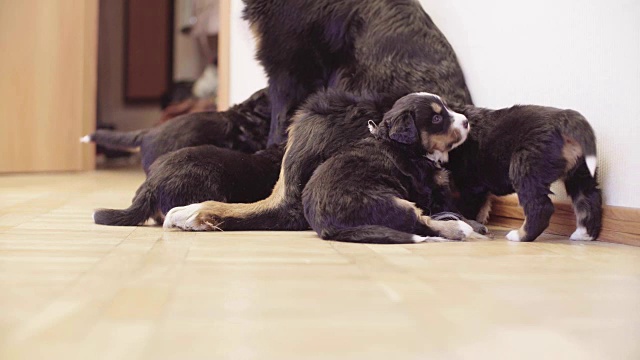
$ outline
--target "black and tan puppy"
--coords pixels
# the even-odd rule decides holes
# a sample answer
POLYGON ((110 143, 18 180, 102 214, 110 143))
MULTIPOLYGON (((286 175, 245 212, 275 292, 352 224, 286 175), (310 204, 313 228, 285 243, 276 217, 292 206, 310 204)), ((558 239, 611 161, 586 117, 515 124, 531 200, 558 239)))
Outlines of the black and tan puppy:
POLYGON ((592 240, 597 238, 601 229, 602 205, 601 193, 596 178, 596 142, 593 130, 584 117, 576 111, 537 106, 515 106, 510 108, 495 110, 467 106, 460 110, 468 119, 473 129, 467 142, 450 153, 448 167, 451 171, 453 180, 460 193, 459 210, 468 217, 485 223, 490 207, 490 193, 498 196, 517 193, 526 218, 521 228, 510 232, 506 237, 513 241, 533 241, 547 228, 554 208, 549 197, 551 184, 558 179, 562 179, 571 198, 577 217, 577 229, 570 238, 574 240, 592 240))
POLYGON ((435 162, 426 158, 427 151, 432 151, 435 144, 446 138, 444 144, 447 149, 454 148, 465 140, 469 129, 466 120, 457 121, 435 96, 417 95, 401 98, 390 112, 385 114, 384 119, 372 132, 376 136, 362 140, 343 152, 332 157, 317 168, 304 189, 302 199, 306 219, 321 238, 348 242, 389 243, 406 243, 463 239, 473 231, 471 227, 461 220, 449 222, 435 221, 422 210, 439 211, 438 206, 448 194, 448 173, 435 162), (455 137, 451 138, 451 129, 456 127, 455 137))
POLYGON ((142 166, 147 174, 153 162, 162 155, 186 147, 202 145, 215 145, 219 147, 250 153, 265 149, 268 137, 271 110, 267 89, 262 89, 254 94, 246 101, 223 112, 206 112, 189 114, 178 117, 153 128, 128 132, 121 132, 109 130, 99 130, 82 138, 81 142, 92 142, 107 147, 122 149, 132 149, 139 148, 142 155, 142 166))
POLYGON ((268 196, 277 180, 284 148, 281 144, 253 154, 247 154, 210 145, 199 146, 184 148, 159 157, 151 166, 146 180, 138 189, 130 207, 124 210, 100 209, 94 213, 94 223, 106 225, 132 226, 141 224, 152 218, 160 225, 164 220, 164 216, 171 208, 212 199, 223 202, 240 203, 257 201, 268 196))
MULTIPOLYGON (((304 215, 302 200, 302 192, 314 172, 322 163, 343 152, 370 135, 366 125, 369 119, 379 124, 384 117, 391 119, 408 117, 417 119, 440 120, 442 127, 437 131, 427 132, 426 120, 421 120, 412 126, 416 128, 422 152, 432 154, 437 151, 446 152, 463 142, 468 131, 466 117, 448 109, 439 97, 425 93, 413 93, 396 100, 396 96, 357 97, 343 92, 329 90, 312 96, 297 114, 291 127, 280 175, 272 193, 267 199, 252 204, 228 204, 211 201, 172 209, 165 218, 164 227, 179 227, 186 230, 307 230, 309 225, 304 215)), ((426 214, 455 210, 446 208, 440 201, 434 201, 421 210, 412 205, 415 214, 423 210, 426 214)), ((388 130, 390 139, 402 142, 402 126, 409 126, 410 122, 398 122, 388 130)), ((448 221, 444 226, 459 228, 456 221, 448 221)), ((360 171, 359 167, 353 167, 350 172, 360 171)), ((389 119, 383 126, 393 125, 389 119)), ((425 189, 418 184, 413 189, 425 189)))

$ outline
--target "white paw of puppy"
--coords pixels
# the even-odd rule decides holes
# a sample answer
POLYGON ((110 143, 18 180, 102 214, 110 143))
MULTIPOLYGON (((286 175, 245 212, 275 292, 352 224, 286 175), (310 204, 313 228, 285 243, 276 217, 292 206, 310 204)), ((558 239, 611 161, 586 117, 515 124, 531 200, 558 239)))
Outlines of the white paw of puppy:
POLYGON ((585 227, 578 227, 575 231, 575 232, 571 234, 570 239, 570 240, 577 241, 591 241, 594 239, 588 233, 585 227))
POLYGON ((521 240, 520 235, 518 230, 511 230, 506 236, 507 239, 511 241, 520 242, 521 240))
POLYGON ((442 237, 422 236, 417 235, 413 235, 412 239, 415 243, 430 242, 450 242, 451 240, 442 237))
POLYGON ((201 204, 192 204, 187 206, 173 208, 167 213, 162 227, 166 229, 175 228, 179 228, 185 230, 198 231, 207 230, 207 224, 199 224, 196 220, 202 206, 201 204))
POLYGON ((464 238, 468 237, 470 235, 474 232, 473 228, 468 224, 463 221, 459 220, 457 220, 457 222, 461 232, 464 234, 464 238))

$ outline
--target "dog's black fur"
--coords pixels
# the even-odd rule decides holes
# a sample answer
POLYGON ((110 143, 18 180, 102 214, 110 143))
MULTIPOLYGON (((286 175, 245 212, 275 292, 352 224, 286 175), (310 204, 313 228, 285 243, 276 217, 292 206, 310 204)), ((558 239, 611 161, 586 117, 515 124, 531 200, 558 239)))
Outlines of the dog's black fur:
POLYGON ((164 220, 164 216, 171 208, 213 199, 217 201, 236 203, 254 202, 268 197, 278 177, 284 146, 275 145, 254 154, 247 154, 210 145, 199 146, 184 148, 161 156, 151 166, 147 179, 138 189, 130 207, 124 210, 100 209, 94 213, 94 223, 106 225, 132 226, 141 224, 152 218, 160 225, 164 220))
MULTIPOLYGON (((378 124, 385 118, 395 118, 407 113, 412 113, 415 118, 430 117, 431 113, 424 115, 424 95, 409 94, 392 105, 397 96, 359 97, 334 90, 312 95, 298 113, 292 125, 287 149, 283 161, 282 171, 272 194, 268 199, 252 204, 226 204, 212 201, 170 210, 165 220, 165 227, 178 227, 189 230, 301 230, 308 229, 309 225, 303 211, 302 192, 314 172, 322 163, 346 150, 370 134, 366 127, 368 119, 378 124)), ((455 127, 448 127, 431 135, 419 133, 423 152, 431 152, 435 149, 445 149, 465 139, 455 127)), ((421 202, 425 206, 422 210, 426 215, 444 211, 456 211, 448 191, 448 184, 444 184, 437 191, 441 196, 430 197, 431 203, 421 202)), ((392 121, 381 122, 379 132, 397 140, 387 127, 392 121)), ((486 233, 486 228, 472 221, 478 232, 486 233)), ((441 101, 439 105, 443 111, 449 111, 441 101)), ((414 189, 424 189, 423 185, 415 184, 414 189)), ((339 181, 346 175, 342 175, 335 180, 339 181)), ((360 171, 360 168, 353 168, 353 172, 360 171)))
POLYGON ((440 206, 452 201, 450 196, 447 171, 425 157, 426 153, 432 145, 432 135, 448 136, 454 121, 447 111, 435 112, 430 103, 442 104, 436 97, 410 96, 399 99, 395 107, 386 114, 382 123, 373 132, 376 136, 364 139, 346 150, 330 158, 317 168, 305 187, 302 196, 305 218, 321 238, 341 241, 391 244, 420 242, 435 239, 427 237, 441 237, 452 240, 461 240, 472 232, 472 228, 459 220, 457 229, 449 225, 443 229, 440 222, 431 219, 422 210, 437 212, 451 210, 440 206))
POLYGON ((165 226, 196 230, 214 230, 205 223, 221 223, 217 228, 243 230, 277 229, 282 230, 307 229, 308 224, 303 215, 301 197, 304 186, 317 166, 347 145, 351 145, 368 135, 365 124, 369 120, 381 121, 383 115, 400 96, 413 92, 424 91, 439 94, 450 103, 469 104, 471 99, 453 49, 416 0, 316 0, 246 0, 245 14, 258 38, 258 58, 268 74, 272 116, 269 142, 274 143, 282 142, 290 116, 304 103, 290 129, 288 143, 280 178, 269 198, 254 204, 225 204, 209 202, 190 207, 188 211, 194 212, 194 221, 186 222, 182 215, 187 209, 178 208, 165 221, 165 226), (386 100, 375 97, 384 93, 392 95, 386 100))
POLYGON ((471 104, 471 98, 453 49, 446 39, 416 0, 245 0, 244 16, 249 22, 257 38, 257 58, 264 67, 269 79, 272 118, 269 143, 279 143, 285 141, 289 119, 298 107, 312 94, 324 88, 333 88, 359 95, 370 93, 405 93, 423 91, 439 94, 452 103, 471 104))
POLYGON ((84 138, 99 145, 115 148, 135 148, 139 147, 142 155, 142 166, 147 174, 153 162, 162 155, 186 147, 202 145, 215 145, 219 147, 250 153, 265 149, 269 128, 271 109, 267 89, 261 89, 244 102, 235 106, 224 112, 206 112, 189 114, 178 117, 153 128, 129 132, 122 132, 107 130, 99 130, 84 138))
POLYGON ((499 196, 516 192, 527 219, 522 228, 509 234, 508 239, 519 241, 533 241, 547 228, 554 208, 549 197, 551 183, 559 179, 563 180, 572 199, 577 216, 578 231, 571 238, 577 240, 588 240, 597 238, 601 229, 602 201, 595 174, 596 145, 594 132, 584 117, 576 111, 537 106, 516 106, 504 109, 494 110, 466 106, 459 109, 470 121, 472 130, 466 143, 449 153, 450 162, 446 165, 451 171, 453 180, 460 193, 458 206, 464 216, 485 222, 491 194, 499 196), (590 157, 591 163, 589 167, 584 159, 590 157))

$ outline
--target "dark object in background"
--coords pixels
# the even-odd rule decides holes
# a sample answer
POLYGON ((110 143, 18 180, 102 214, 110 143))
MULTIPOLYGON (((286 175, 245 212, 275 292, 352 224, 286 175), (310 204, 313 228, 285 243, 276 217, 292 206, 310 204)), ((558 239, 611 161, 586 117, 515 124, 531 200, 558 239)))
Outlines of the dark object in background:
POLYGON ((160 157, 151 165, 147 178, 137 191, 130 207, 124 210, 100 209, 93 214, 95 223, 104 225, 133 226, 141 224, 153 217, 157 224, 162 224, 164 216, 171 208, 209 200, 239 203, 244 203, 257 201, 268 196, 278 177, 284 146, 280 145, 252 154, 246 154, 224 149, 211 145, 205 145, 181 149, 160 157))
POLYGON ((178 82, 173 82, 169 89, 162 95, 160 103, 162 109, 164 110, 171 105, 179 103, 194 98, 192 90, 195 81, 176 81, 178 82))
POLYGON ((267 89, 262 89, 254 94, 246 101, 223 112, 203 112, 184 115, 171 120, 152 128, 128 132, 121 132, 105 130, 99 130, 92 134, 85 136, 81 141, 94 143, 107 147, 119 149, 133 149, 139 147, 142 155, 142 165, 147 174, 152 163, 162 155, 186 147, 202 145, 215 145, 222 148, 232 149, 247 153, 253 153, 266 148, 267 136, 269 130, 270 112, 270 106, 267 89))
POLYGON ((127 104, 158 103, 173 81, 174 6, 174 0, 125 0, 125 17, 124 22, 125 30, 124 67, 124 99, 127 104))

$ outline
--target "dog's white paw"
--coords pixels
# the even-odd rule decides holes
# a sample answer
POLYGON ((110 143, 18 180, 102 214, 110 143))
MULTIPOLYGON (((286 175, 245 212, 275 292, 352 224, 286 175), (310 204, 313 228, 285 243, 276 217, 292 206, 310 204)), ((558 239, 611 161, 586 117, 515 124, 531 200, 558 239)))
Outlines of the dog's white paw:
POLYGON ((463 221, 457 220, 458 225, 460 229, 464 235, 465 238, 472 234, 474 232, 472 227, 468 224, 463 221))
POLYGON ((592 241, 593 237, 589 235, 585 227, 578 227, 575 231, 575 232, 571 234, 570 239, 570 240, 577 241, 592 241))
POLYGON ((163 226, 165 229, 174 228, 179 228, 184 230, 199 231, 205 230, 209 227, 205 224, 200 224, 196 221, 202 207, 202 204, 191 204, 191 205, 180 207, 176 207, 172 209, 166 214, 163 226))
POLYGON ((450 242, 451 240, 441 237, 421 236, 417 235, 413 235, 412 239, 415 243, 430 242, 450 242))
POLYGON ((90 135, 86 135, 82 137, 81 136, 80 141, 82 143, 89 143, 91 142, 91 138, 90 135))
POLYGON ((511 241, 520 242, 521 240, 521 238, 518 230, 511 230, 506 236, 507 239, 511 241))

